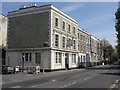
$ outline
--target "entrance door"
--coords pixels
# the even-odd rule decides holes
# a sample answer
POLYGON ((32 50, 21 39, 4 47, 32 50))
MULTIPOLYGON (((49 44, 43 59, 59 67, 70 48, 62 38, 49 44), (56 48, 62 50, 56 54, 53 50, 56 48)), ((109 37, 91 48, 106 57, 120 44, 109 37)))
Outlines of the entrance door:
POLYGON ((67 53, 65 53, 65 68, 68 69, 69 67, 69 54, 67 53))

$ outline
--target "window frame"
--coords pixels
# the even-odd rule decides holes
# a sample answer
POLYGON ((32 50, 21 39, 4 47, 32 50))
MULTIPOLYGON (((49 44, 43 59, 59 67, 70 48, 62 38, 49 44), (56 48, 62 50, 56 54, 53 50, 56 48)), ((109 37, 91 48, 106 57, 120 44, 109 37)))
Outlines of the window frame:
POLYGON ((76 40, 73 40, 73 49, 76 49, 76 40))
POLYGON ((64 20, 62 23, 62 29, 65 30, 65 29, 66 24, 64 20))
POLYGON ((55 17, 55 27, 57 27, 58 29, 59 25, 59 18, 55 17))
POLYGON ((55 47, 59 47, 59 35, 57 34, 55 34, 55 42, 54 40, 55 44, 54 43, 55 47), (56 36, 58 36, 57 38, 56 40, 56 36))
POLYGON ((41 52, 35 52, 35 64, 41 64, 41 52), (37 56, 37 60, 36 60, 36 56, 37 56), (38 60, 38 59, 40 59, 38 60), (38 55, 38 56, 37 55, 38 55), (40 56, 40 57, 39 56, 40 56), (39 58, 38 57, 39 57, 39 58), (38 62, 39 61, 39 62, 38 62))
POLYGON ((73 34, 76 34, 76 27, 74 25, 73 30, 73 34))
POLYGON ((65 45, 66 41, 64 40, 66 40, 65 36, 62 36, 62 48, 65 48, 65 45))
POLYGON ((32 60, 32 53, 28 52, 24 52, 26 53, 22 53, 22 61, 25 62, 31 62, 32 60))
POLYGON ((72 54, 72 64, 75 64, 76 62, 76 54, 72 54))
POLYGON ((70 34, 71 30, 71 26, 72 25, 68 24, 68 31, 70 34))
POLYGON ((62 53, 58 52, 55 52, 55 63, 57 64, 61 64, 62 62, 62 53))

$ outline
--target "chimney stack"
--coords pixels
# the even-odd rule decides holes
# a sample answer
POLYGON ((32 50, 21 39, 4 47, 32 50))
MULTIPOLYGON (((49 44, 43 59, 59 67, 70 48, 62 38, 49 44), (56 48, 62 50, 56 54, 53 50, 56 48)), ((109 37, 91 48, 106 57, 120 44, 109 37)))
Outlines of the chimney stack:
POLYGON ((25 5, 21 5, 20 8, 21 9, 25 9, 27 7, 25 5))
POLYGON ((32 3, 31 2, 30 7, 36 7, 36 3, 32 3))

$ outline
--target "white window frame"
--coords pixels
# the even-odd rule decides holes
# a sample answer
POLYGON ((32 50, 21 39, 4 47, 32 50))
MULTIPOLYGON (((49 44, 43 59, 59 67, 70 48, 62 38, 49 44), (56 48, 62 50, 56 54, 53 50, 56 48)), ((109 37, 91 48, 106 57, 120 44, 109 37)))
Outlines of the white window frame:
POLYGON ((55 52, 55 63, 57 64, 61 64, 62 62, 62 53, 60 52, 55 52))
MULTIPOLYGON (((35 52, 35 60, 35 64, 41 64, 41 52, 35 52), (39 62, 40 63, 36 62, 37 60, 36 59, 36 55, 38 55, 39 53, 39 62)), ((37 59, 38 59, 38 58, 37 57, 37 59)))
POLYGON ((32 61, 32 53, 26 52, 25 53, 22 53, 22 61, 24 61, 24 62, 31 62, 32 61), (27 58, 26 58, 26 54, 28 54, 27 58), (27 59, 27 60, 26 60, 27 59))
POLYGON ((73 49, 76 49, 76 40, 74 38, 73 43, 73 49))
POLYGON ((71 30, 71 26, 72 25, 68 24, 68 31, 70 34, 71 30))
POLYGON ((66 37, 64 36, 62 36, 62 48, 64 48, 65 48, 66 44, 66 37), (63 43, 63 39, 64 37, 64 41, 63 43), (64 46, 65 47, 63 47, 63 46, 64 46))
POLYGON ((59 17, 55 16, 54 20, 55 18, 54 22, 55 20, 54 25, 56 28, 59 28, 59 24, 60 20, 59 22, 59 17), (56 19, 58 19, 57 26, 56 25, 56 19))
POLYGON ((59 38, 60 40, 59 34, 55 33, 54 38, 55 38, 54 41, 54 45, 55 47, 59 47, 59 38), (56 35, 58 35, 58 46, 56 46, 56 35))
POLYGON ((66 47, 69 49, 71 49, 71 45, 72 38, 68 37, 67 40, 67 42, 66 47), (67 44, 71 44, 70 45, 67 46, 67 44))
POLYGON ((66 26, 66 22, 64 21, 62 21, 62 29, 65 30, 66 26), (63 23, 64 23, 64 24, 63 25, 63 23))
POLYGON ((76 62, 76 54, 72 54, 72 63, 75 64, 76 62))
POLYGON ((78 39, 80 39, 80 33, 78 33, 78 39))
POLYGON ((73 34, 76 34, 76 28, 77 27, 73 26, 73 34))

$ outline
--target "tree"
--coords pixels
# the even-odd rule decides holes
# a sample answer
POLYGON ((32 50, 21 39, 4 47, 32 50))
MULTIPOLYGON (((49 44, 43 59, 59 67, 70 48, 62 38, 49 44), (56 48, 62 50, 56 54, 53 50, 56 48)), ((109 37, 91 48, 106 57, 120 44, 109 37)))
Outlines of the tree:
POLYGON ((108 46, 110 45, 108 41, 109 40, 104 39, 102 40, 101 41, 103 53, 103 58, 104 60, 108 59, 108 46))
POLYGON ((117 56, 115 48, 114 49, 112 45, 109 45, 111 44, 107 41, 109 40, 104 39, 100 42, 102 42, 103 56, 104 60, 103 62, 105 62, 105 64, 109 63, 113 63, 113 62, 117 61, 117 56))
POLYGON ((119 60, 120 58, 120 8, 118 8, 116 13, 115 14, 116 18, 116 22, 115 27, 117 34, 116 33, 117 37, 117 52, 119 60))

